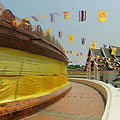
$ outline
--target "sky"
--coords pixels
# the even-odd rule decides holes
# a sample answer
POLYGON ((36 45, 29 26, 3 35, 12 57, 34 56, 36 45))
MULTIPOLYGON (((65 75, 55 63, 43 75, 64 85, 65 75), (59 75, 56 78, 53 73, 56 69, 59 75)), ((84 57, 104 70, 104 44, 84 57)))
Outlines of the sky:
POLYGON ((120 6, 120 1, 118 0, 66 0, 0 0, 1 2, 4 6, 12 11, 14 15, 22 19, 23 18, 30 18, 31 16, 35 16, 39 17, 41 14, 45 14, 49 16, 48 18, 43 18, 43 23, 39 22, 35 22, 34 20, 30 19, 30 21, 33 26, 39 24, 40 24, 43 30, 43 32, 45 32, 47 28, 51 28, 52 30, 50 34, 51 36, 54 35, 56 40, 57 39, 62 44, 65 49, 74 51, 74 52, 78 51, 80 54, 81 52, 84 54, 84 58, 75 54, 73 55, 67 54, 68 57, 71 62, 72 60, 72 64, 85 64, 86 62, 86 53, 87 55, 89 49, 92 45, 92 41, 97 41, 96 48, 99 48, 103 46, 103 44, 109 45, 120 46, 120 9, 119 4, 120 6), (99 22, 98 21, 99 10, 106 10, 107 12, 107 22, 103 23, 99 22), (79 22, 79 11, 82 10, 86 10, 87 12, 87 20, 83 22, 79 22), (59 14, 59 16, 56 16, 56 20, 55 22, 51 22, 50 14, 55 12, 59 14), (69 21, 64 19, 64 14, 65 10, 69 12, 70 17, 69 21), (69 42, 69 35, 72 34, 76 37, 75 38, 73 43, 69 42), (86 38, 86 44, 84 45, 81 44, 81 38, 86 38), (61 31, 62 33, 62 38, 58 38, 58 32, 61 31))

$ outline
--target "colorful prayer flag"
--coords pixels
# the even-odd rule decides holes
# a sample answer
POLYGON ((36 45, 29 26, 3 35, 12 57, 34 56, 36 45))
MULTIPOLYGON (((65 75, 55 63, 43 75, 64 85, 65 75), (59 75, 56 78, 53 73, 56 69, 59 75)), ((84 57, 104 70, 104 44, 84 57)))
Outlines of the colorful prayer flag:
POLYGON ((48 18, 48 15, 45 14, 41 14, 40 17, 40 24, 43 24, 43 18, 48 18))
POLYGON ((92 47, 90 48, 95 49, 96 45, 96 41, 93 41, 92 46, 92 47))
POLYGON ((72 55, 74 55, 74 52, 72 50, 72 55))
POLYGON ((67 54, 69 54, 69 51, 67 51, 67 54))
POLYGON ((83 58, 84 58, 84 54, 81 52, 80 54, 82 57, 83 58))
POLYGON ((70 17, 69 16, 69 12, 64 12, 64 17, 65 19, 69 19, 70 17))
POLYGON ((51 16, 51 22, 55 22, 55 13, 52 13, 51 16))
POLYGON ((41 14, 40 17, 47 17, 49 16, 45 14, 41 14))
POLYGON ((84 58, 84 54, 82 54, 82 58, 84 58))
POLYGON ((71 34, 69 38, 69 42, 73 42, 74 40, 74 35, 71 34))
POLYGON ((101 11, 100 9, 99 14, 99 22, 106 22, 106 11, 101 11))
POLYGON ((112 50, 111 55, 115 55, 115 53, 117 49, 118 48, 113 47, 112 50))
POLYGON ((58 32, 58 35, 61 39, 62 37, 62 32, 58 32))
POLYGON ((106 50, 107 49, 107 45, 103 44, 103 48, 106 50))
POLYGON ((79 11, 79 21, 86 21, 87 17, 87 11, 79 11))
POLYGON ((85 45, 86 39, 85 38, 81 38, 82 44, 83 45, 85 45))
POLYGON ((67 48, 65 51, 66 52, 68 52, 67 48))
POLYGON ((82 52, 80 54, 82 57, 82 52))
POLYGON ((38 20, 40 19, 35 16, 31 16, 31 18, 35 20, 36 22, 40 21, 38 20))
POLYGON ((40 25, 39 25, 35 26, 37 27, 37 32, 43 31, 42 30, 40 25))
POLYGON ((47 28, 47 30, 45 34, 47 35, 50 34, 51 30, 51 28, 47 28))
POLYGON ((78 54, 78 51, 76 51, 76 54, 78 54))

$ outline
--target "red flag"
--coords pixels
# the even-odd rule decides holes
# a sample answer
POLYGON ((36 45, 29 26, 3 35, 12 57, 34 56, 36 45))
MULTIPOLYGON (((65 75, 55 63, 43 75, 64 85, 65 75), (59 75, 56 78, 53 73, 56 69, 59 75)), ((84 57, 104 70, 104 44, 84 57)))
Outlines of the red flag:
POLYGON ((58 34, 61 39, 62 37, 62 32, 59 32, 58 34))
POLYGON ((55 13, 52 13, 51 16, 51 22, 55 22, 55 13))

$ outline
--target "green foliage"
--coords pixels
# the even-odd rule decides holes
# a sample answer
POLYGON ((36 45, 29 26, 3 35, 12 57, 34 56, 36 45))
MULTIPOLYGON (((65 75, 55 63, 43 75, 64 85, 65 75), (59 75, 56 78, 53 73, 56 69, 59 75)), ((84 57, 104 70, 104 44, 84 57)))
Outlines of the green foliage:
POLYGON ((79 66, 81 65, 68 65, 67 69, 68 67, 68 70, 84 70, 84 65, 79 66))

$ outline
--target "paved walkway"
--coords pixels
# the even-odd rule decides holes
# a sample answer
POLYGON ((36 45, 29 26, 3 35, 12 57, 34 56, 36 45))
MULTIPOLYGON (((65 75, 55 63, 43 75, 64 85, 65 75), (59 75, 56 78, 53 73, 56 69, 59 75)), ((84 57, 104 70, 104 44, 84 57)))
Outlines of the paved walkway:
POLYGON ((71 82, 72 86, 72 90, 70 91, 68 95, 67 95, 63 98, 57 102, 42 110, 39 110, 39 112, 23 119, 20 120, 101 120, 101 117, 104 111, 104 103, 102 98, 98 91, 90 87, 83 84, 71 82))

